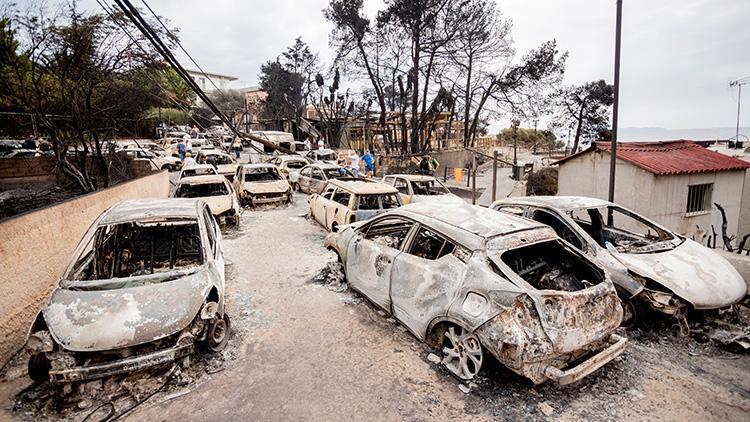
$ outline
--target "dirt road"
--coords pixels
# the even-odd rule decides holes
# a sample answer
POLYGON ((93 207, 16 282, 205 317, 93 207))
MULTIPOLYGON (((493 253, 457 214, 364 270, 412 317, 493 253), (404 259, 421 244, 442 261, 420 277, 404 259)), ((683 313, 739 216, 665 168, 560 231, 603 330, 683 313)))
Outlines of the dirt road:
MULTIPOLYGON (((750 408, 750 356, 736 355, 671 334, 669 326, 660 331, 628 332, 631 342, 623 356, 578 384, 562 388, 553 384, 536 386, 498 366, 489 366, 470 393, 463 394, 458 382, 426 358, 431 351, 351 291, 338 293, 310 280, 334 257, 322 248, 324 230, 301 215, 306 214, 306 197, 298 194, 294 207, 244 212, 241 228, 225 234, 225 257, 233 263, 228 267, 228 305, 235 332, 228 346, 224 370, 211 374, 199 373, 191 384, 156 394, 129 415, 129 420, 148 421, 173 420, 470 420, 524 419, 671 420, 749 420, 750 408)), ((13 395, 29 384, 18 361, 6 372, 0 385, 0 419, 33 419, 35 415, 12 410, 13 395)), ((80 421, 87 412, 65 415, 80 421)))

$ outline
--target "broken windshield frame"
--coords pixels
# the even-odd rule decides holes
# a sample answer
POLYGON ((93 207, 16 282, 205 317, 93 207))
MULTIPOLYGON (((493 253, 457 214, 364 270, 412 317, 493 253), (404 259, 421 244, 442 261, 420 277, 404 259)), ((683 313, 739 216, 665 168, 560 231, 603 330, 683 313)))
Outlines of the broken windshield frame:
POLYGON ((196 198, 229 195, 230 192, 225 183, 219 182, 213 183, 191 184, 180 184, 175 193, 175 197, 180 198, 196 198))
POLYGON ((643 217, 618 206, 606 206, 566 211, 566 214, 598 244, 606 249, 608 242, 620 253, 652 253, 670 250, 680 245, 686 239, 663 228, 643 217), (581 213, 585 211, 588 215, 588 221, 581 213))
POLYGON ((88 289, 100 290, 133 287, 172 280, 179 277, 193 272, 205 262, 204 251, 200 227, 196 219, 168 219, 157 221, 133 221, 99 226, 85 238, 70 266, 59 284, 63 288, 88 289))

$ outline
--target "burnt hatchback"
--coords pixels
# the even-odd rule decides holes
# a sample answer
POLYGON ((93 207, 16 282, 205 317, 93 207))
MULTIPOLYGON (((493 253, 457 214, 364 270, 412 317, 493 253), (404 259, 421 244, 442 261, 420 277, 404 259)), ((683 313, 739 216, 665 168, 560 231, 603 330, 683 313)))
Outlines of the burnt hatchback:
POLYGON ((31 327, 26 347, 30 354, 29 375, 33 380, 67 383, 91 380, 117 374, 136 371, 188 357, 197 345, 210 353, 219 351, 226 345, 230 322, 224 311, 225 276, 221 233, 205 201, 189 199, 155 199, 122 202, 106 211, 94 222, 77 247, 72 261, 31 327))
POLYGON ((328 235, 324 245, 337 252, 343 264, 349 286, 392 315, 419 339, 443 350, 442 364, 460 379, 471 379, 478 373, 488 352, 512 370, 536 383, 552 380, 565 384, 577 381, 619 355, 625 347, 626 339, 613 333, 621 322, 622 310, 613 284, 604 271, 560 238, 549 227, 510 215, 501 218, 493 211, 465 204, 420 203, 405 206, 381 215, 369 221, 342 226, 339 232, 328 235))

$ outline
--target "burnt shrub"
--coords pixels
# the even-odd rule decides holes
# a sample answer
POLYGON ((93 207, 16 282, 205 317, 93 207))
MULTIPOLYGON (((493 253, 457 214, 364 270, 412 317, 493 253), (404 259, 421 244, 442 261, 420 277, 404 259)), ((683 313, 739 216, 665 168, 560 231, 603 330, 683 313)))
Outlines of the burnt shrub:
POLYGON ((545 167, 528 175, 526 189, 526 195, 556 195, 558 188, 558 171, 557 167, 545 167))

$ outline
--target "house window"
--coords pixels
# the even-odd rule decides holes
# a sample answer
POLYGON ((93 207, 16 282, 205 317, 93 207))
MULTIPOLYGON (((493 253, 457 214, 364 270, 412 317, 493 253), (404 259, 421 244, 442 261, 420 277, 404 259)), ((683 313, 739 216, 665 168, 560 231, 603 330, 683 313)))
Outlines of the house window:
POLYGON ((688 195, 686 212, 691 213, 705 211, 709 211, 711 207, 711 202, 713 183, 707 183, 709 184, 689 185, 688 188, 688 195))

